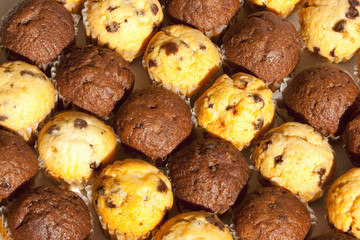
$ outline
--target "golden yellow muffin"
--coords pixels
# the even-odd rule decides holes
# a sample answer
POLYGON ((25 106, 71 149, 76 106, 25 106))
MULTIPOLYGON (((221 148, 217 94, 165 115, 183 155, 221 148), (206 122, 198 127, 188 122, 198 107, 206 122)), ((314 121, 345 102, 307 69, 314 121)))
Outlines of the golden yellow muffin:
POLYGON ((353 235, 358 238, 360 238, 360 172, 360 168, 353 168, 337 179, 331 186, 327 194, 326 201, 326 209, 328 221, 337 229, 348 233, 353 235))
POLYGON ((79 9, 84 2, 86 0, 56 0, 59 2, 64 5, 64 7, 68 10, 73 13, 77 13, 79 10, 79 9))
POLYGON ((46 169, 50 175, 56 179, 62 180, 71 185, 75 185, 86 184, 92 175, 94 171, 108 164, 114 157, 116 150, 116 138, 111 128, 101 121, 94 117, 84 113, 73 111, 69 111, 57 115, 41 129, 38 139, 37 147, 40 157, 43 161, 46 169))
POLYGON ((272 100, 272 92, 263 81, 250 75, 243 73, 237 73, 231 77, 224 75, 218 78, 215 82, 195 103, 195 109, 199 126, 203 127, 210 133, 231 142, 241 150, 249 145, 253 139, 257 137, 269 127, 273 119, 275 109, 272 100))
POLYGON ((294 194, 302 197, 307 201, 311 201, 320 198, 323 194, 323 189, 333 169, 334 159, 331 146, 321 134, 315 131, 311 126, 295 122, 288 122, 268 132, 257 144, 252 155, 255 164, 255 168, 260 172, 261 176, 275 185, 287 189, 294 194))
POLYGON ((38 67, 19 61, 7 62, 0 66, 0 125, 10 130, 17 131, 25 140, 29 140, 32 134, 32 132, 36 130, 39 123, 44 120, 46 116, 50 113, 54 106, 56 99, 55 90, 53 85, 43 72, 38 67))
POLYGON ((201 31, 181 25, 173 25, 164 28, 156 34, 151 40, 145 52, 143 59, 143 65, 147 70, 151 80, 158 84, 162 84, 163 87, 180 93, 182 95, 190 96, 197 91, 201 84, 212 77, 218 70, 222 60, 218 49, 201 31))
POLYGON ((280 15, 285 17, 287 16, 291 13, 294 8, 296 4, 297 4, 302 0, 248 0, 249 2, 262 7, 265 7, 270 10, 280 15))
POLYGON ((137 159, 127 159, 123 161, 117 161, 103 170, 97 179, 93 186, 93 196, 94 204, 100 219, 103 229, 108 230, 111 236, 116 236, 117 239, 134 239, 147 237, 151 231, 160 223, 167 211, 172 208, 173 198, 170 181, 161 171, 147 162, 137 159))
POLYGON ((191 212, 183 213, 172 218, 165 223, 156 234, 153 240, 221 240, 231 240, 233 239, 227 227, 218 219, 216 215, 206 212, 201 211, 197 212, 191 212))
POLYGON ((324 57, 331 61, 336 63, 350 59, 360 46, 360 18, 359 16, 360 6, 357 1, 339 0, 307 0, 300 13, 301 34, 306 47, 311 51, 324 57))
POLYGON ((161 24, 163 20, 163 13, 160 3, 156 0, 87 0, 84 5, 84 8, 82 12, 87 36, 91 36, 92 39, 96 40, 99 45, 105 45, 121 54, 124 59, 130 62, 135 58, 142 55, 150 39, 155 31, 161 24))

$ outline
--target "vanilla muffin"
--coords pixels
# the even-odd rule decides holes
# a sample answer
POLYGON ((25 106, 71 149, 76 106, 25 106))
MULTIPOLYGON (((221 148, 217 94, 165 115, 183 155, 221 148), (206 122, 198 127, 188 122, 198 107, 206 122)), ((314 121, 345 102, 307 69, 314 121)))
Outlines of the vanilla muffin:
POLYGON ((116 150, 116 138, 111 128, 101 121, 94 117, 80 112, 70 111, 61 113, 56 116, 42 128, 39 134, 37 145, 37 149, 46 169, 51 176, 58 180, 62 180, 71 185, 80 185, 85 184, 90 178, 94 171, 108 164, 114 157, 116 150))
POLYGON ((103 229, 107 230, 111 236, 120 239, 142 239, 148 236, 150 232, 160 223, 167 211, 171 209, 173 202, 173 198, 170 181, 161 171, 147 162, 137 159, 127 159, 123 161, 117 161, 103 170, 97 179, 93 186, 93 196, 94 204, 100 219, 103 229))
POLYGON ((301 34, 304 41, 305 45, 309 50, 326 58, 330 61, 336 63, 350 59, 360 46, 360 28, 359 30, 360 20, 359 15, 360 5, 358 1, 344 0, 307 0, 300 13, 301 34))
POLYGON ((249 145, 253 139, 257 137, 268 128, 272 121, 274 116, 274 104, 272 101, 272 91, 267 87, 263 81, 250 75, 243 73, 238 73, 231 77, 224 75, 218 78, 215 82, 195 103, 195 109, 199 126, 204 128, 210 133, 233 143, 237 148, 241 150, 249 145))
POLYGON ((151 37, 161 24, 163 20, 163 13, 160 3, 156 0, 86 0, 82 13, 87 36, 89 36, 97 43, 102 46, 106 45, 107 47, 116 51, 121 54, 124 59, 130 62, 135 58, 142 55, 151 37))
POLYGON ((268 132, 257 144, 252 155, 255 164, 255 168, 259 171, 262 177, 274 185, 287 189, 294 194, 298 195, 308 201, 316 200, 322 196, 325 183, 327 182, 333 169, 334 159, 331 146, 321 134, 317 132, 310 126, 295 122, 288 122, 268 132))
POLYGON ((42 71, 35 66, 19 61, 7 62, 0 66, 0 125, 8 129, 18 132, 25 140, 29 140, 33 132, 37 129, 38 123, 44 120, 46 116, 50 113, 54 106, 56 99, 54 86, 42 71))
POLYGON ((197 212, 191 212, 183 213, 172 218, 165 223, 156 234, 153 240, 185 240, 189 239, 193 240, 197 239, 216 240, 220 239, 223 240, 231 240, 233 239, 227 227, 218 219, 216 215, 206 212, 201 211, 197 212))
POLYGON ((292 11, 294 9, 295 5, 299 3, 302 0, 248 0, 248 2, 249 2, 256 5, 260 7, 265 7, 265 8, 278 14, 285 17, 289 15, 292 11))
POLYGON ((331 186, 327 194, 326 200, 326 210, 328 221, 337 229, 341 231, 349 233, 358 238, 360 238, 360 198, 359 200, 360 192, 360 168, 353 168, 344 174, 335 181, 331 186))
POLYGON ((170 89, 183 95, 190 96, 198 90, 201 84, 205 82, 215 74, 219 68, 222 60, 219 52, 216 46, 200 31, 192 28, 181 25, 173 25, 164 28, 155 35, 151 40, 147 48, 143 58, 143 63, 149 74, 151 80, 158 84, 160 84, 165 88, 170 89))
POLYGON ((68 10, 73 13, 78 13, 79 9, 83 4, 85 0, 56 0, 59 2, 64 5, 64 7, 68 10))

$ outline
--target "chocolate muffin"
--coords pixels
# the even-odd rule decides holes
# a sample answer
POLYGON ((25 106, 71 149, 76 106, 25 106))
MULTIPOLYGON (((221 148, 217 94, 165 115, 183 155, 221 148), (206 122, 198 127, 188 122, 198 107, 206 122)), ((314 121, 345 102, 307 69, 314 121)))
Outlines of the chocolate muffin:
POLYGON ((225 51, 225 62, 229 65, 233 72, 244 71, 257 77, 270 84, 271 88, 275 88, 276 84, 291 73, 300 59, 301 51, 301 43, 300 36, 293 25, 283 17, 270 12, 263 11, 263 12, 254 13, 247 16, 243 21, 236 24, 225 34, 223 48, 225 51))
POLYGON ((284 91, 284 102, 288 110, 290 115, 294 117, 296 121, 308 124, 312 126, 325 136, 332 134, 336 135, 341 134, 345 127, 348 117, 347 111, 354 102, 358 94, 358 90, 352 78, 339 67, 332 65, 323 65, 309 68, 298 74, 290 83, 284 91))
POLYGON ((184 202, 197 207, 214 212, 223 213, 229 209, 235 202, 239 194, 246 184, 249 178, 249 168, 246 160, 239 150, 237 150, 231 143, 218 139, 208 139, 203 142, 194 142, 190 145, 183 147, 170 158, 170 175, 175 192, 176 197, 184 202))
POLYGON ((342 233, 337 233, 333 232, 335 233, 330 233, 313 238, 311 239, 314 240, 355 240, 358 239, 350 235, 342 233))
POLYGON ((115 131, 122 143, 135 149, 143 153, 152 159, 163 158, 167 155, 181 142, 190 134, 192 127, 191 114, 189 106, 177 95, 167 90, 155 88, 133 92, 130 96, 120 107, 117 112, 115 118, 115 131))
POLYGON ((222 31, 226 27, 228 23, 235 14, 240 7, 240 2, 237 0, 192 0, 166 0, 165 3, 166 10, 168 14, 173 21, 191 26, 205 33, 209 37, 219 35, 222 31))
POLYGON ((254 192, 246 196, 239 206, 234 218, 236 234, 241 239, 253 240, 262 239, 293 240, 304 240, 311 228, 311 217, 305 205, 297 198, 287 191, 279 188, 269 187, 267 188, 261 188, 254 192))
POLYGON ((92 227, 90 215, 87 206, 79 196, 69 190, 65 190, 52 186, 42 186, 32 190, 21 199, 15 202, 9 213, 8 220, 8 224, 10 232, 14 240, 32 240, 55 239, 83 240, 89 238, 92 227))
POLYGON ((36 65, 46 64, 53 60, 69 45, 74 41, 75 37, 74 21, 70 13, 59 2, 52 0, 23 0, 14 6, 7 14, 3 20, 0 32, 1 43, 12 58, 19 59, 29 62, 36 65))
POLYGON ((100 117, 104 117, 110 114, 117 102, 123 98, 125 94, 131 90, 134 84, 134 76, 130 69, 130 64, 117 53, 108 49, 96 47, 90 45, 85 47, 78 47, 74 49, 63 58, 61 60, 59 65, 56 70, 55 80, 57 84, 57 89, 64 99, 65 102, 71 102, 75 105, 80 107, 100 117))
POLYGON ((349 122, 346 127, 344 136, 345 146, 346 149, 350 159, 354 166, 359 167, 360 165, 360 115, 358 115, 358 116, 349 122))
POLYGON ((21 137, 5 131, 0 130, 0 195, 0 201, 8 197, 19 187, 33 178, 34 178, 38 171, 38 162, 36 154, 34 152, 21 137))

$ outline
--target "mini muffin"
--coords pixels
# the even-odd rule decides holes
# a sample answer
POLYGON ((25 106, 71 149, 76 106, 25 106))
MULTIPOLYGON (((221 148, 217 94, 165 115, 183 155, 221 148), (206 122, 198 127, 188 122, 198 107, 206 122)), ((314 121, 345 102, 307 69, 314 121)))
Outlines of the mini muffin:
POLYGON ((87 36, 91 37, 93 41, 102 46, 105 45, 121 54, 124 59, 130 62, 135 58, 142 55, 148 43, 152 36, 161 24, 163 20, 163 13, 160 3, 156 0, 134 0, 130 1, 126 0, 86 0, 82 13, 87 36))
POLYGON ((0 66, 0 125, 8 129, 18 132, 25 140, 29 140, 33 132, 37 129, 38 123, 42 122, 54 107, 56 97, 54 87, 44 73, 40 71, 37 67, 20 61, 10 62, 5 63, 0 66))
POLYGON ((64 5, 64 7, 72 13, 77 13, 79 12, 79 8, 82 7, 83 4, 85 0, 56 0, 59 2, 64 5))
POLYGON ((341 233, 334 233, 336 232, 325 234, 311 239, 314 240, 354 240, 358 239, 354 237, 347 234, 341 233))
POLYGON ((307 0, 304 5, 300 13, 301 34, 305 45, 310 51, 320 55, 332 62, 336 62, 336 63, 350 59, 360 46, 360 31, 359 27, 360 23, 359 13, 360 9, 360 3, 356 0, 338 0, 334 1, 322 0, 307 0))
POLYGON ((129 98, 121 105, 116 114, 115 119, 115 130, 122 143, 135 149, 143 153, 153 160, 164 157, 174 150, 176 146, 184 140, 190 133, 192 129, 191 113, 188 105, 177 95, 167 90, 155 88, 156 89, 150 89, 137 91, 131 94, 129 98))
POLYGON ((56 116, 42 128, 39 134, 37 145, 37 149, 47 171, 51 176, 57 180, 62 180, 71 185, 81 185, 86 184, 95 170, 97 170, 111 162, 116 152, 116 138, 111 128, 101 121, 94 117, 80 112, 71 111, 61 113, 56 116))
POLYGON ((266 239, 289 240, 304 240, 311 228, 311 218, 306 206, 296 197, 289 192, 283 189, 271 187, 266 188, 261 188, 256 191, 248 194, 238 207, 237 212, 234 219, 236 235, 242 239, 251 240, 266 239))
POLYGON ((360 168, 353 168, 344 174, 335 181, 331 186, 327 194, 326 201, 326 208, 327 218, 330 224, 334 226, 337 229, 352 235, 360 239, 360 204, 359 200, 360 192, 360 168))
POLYGON ((8 224, 10 231, 13 240, 32 240, 55 239, 84 240, 90 237, 92 229, 92 224, 88 208, 82 199, 70 190, 65 190, 52 186, 42 186, 32 190, 15 203, 9 213, 8 220, 8 224))
POLYGON ((173 186, 175 190, 176 197, 181 200, 201 208, 222 214, 228 210, 235 202, 240 192, 246 185, 250 175, 247 162, 243 155, 231 143, 218 139, 208 139, 203 142, 194 142, 190 145, 186 146, 182 148, 170 158, 170 164, 169 168, 173 186))
POLYGON ((36 154, 34 152, 21 137, 15 135, 6 131, 0 130, 0 197, 0 201, 8 197, 12 193, 19 187, 30 180, 34 178, 38 171, 38 162, 36 154))
POLYGON ((198 212, 191 212, 183 213, 172 218, 165 223, 156 234, 153 240, 167 240, 186 239, 190 239, 223 240, 233 240, 228 228, 218 219, 216 215, 206 212, 200 211, 198 212))
POLYGON ((200 31, 192 28, 181 25, 173 25, 164 28, 155 35, 151 40, 147 48, 143 58, 143 64, 149 75, 151 80, 165 88, 170 89, 183 95, 190 96, 196 92, 199 88, 216 74, 220 66, 222 60, 219 52, 216 46, 200 31))
POLYGON ((279 83, 293 71, 299 60, 301 55, 301 42, 299 34, 291 23, 282 17, 270 12, 258 12, 247 16, 243 21, 236 24, 228 31, 224 38, 224 43, 223 48, 225 52, 226 62, 236 71, 240 70, 248 72, 268 83, 272 89, 276 88, 279 83))
POLYGON ((287 189, 294 194, 298 195, 308 201, 316 200, 322 196, 324 187, 329 179, 333 169, 334 162, 334 158, 331 147, 327 140, 323 137, 310 126, 295 122, 288 122, 268 132, 257 144, 252 155, 256 168, 264 179, 269 181, 274 185, 287 189))
POLYGON ((72 102, 73 104, 101 117, 109 115, 117 102, 123 98, 132 88, 134 84, 134 76, 130 69, 130 65, 120 55, 115 52, 110 50, 89 45, 85 47, 79 47, 74 49, 68 54, 62 58, 59 65, 56 69, 56 73, 55 80, 57 84, 57 89, 65 102, 72 102))
POLYGON ((195 27, 209 37, 218 36, 227 26, 227 25, 232 18, 240 7, 240 0, 200 0, 202 1, 194 0, 166 0, 165 5, 166 11, 170 18, 176 22, 181 23, 195 27))
POLYGON ((136 159, 127 159, 123 161, 117 161, 103 170, 97 179, 93 186, 93 198, 95 207, 99 216, 102 227, 109 232, 109 234, 117 239, 141 239, 146 238, 149 234, 161 221, 166 213, 172 208, 173 198, 170 181, 159 169, 144 161, 136 159))
POLYGON ((344 136, 345 146, 346 149, 350 159, 355 166, 359 167, 360 165, 360 115, 358 115, 358 116, 348 123, 346 127, 344 136))
POLYGON ((256 138, 269 127, 273 119, 275 109, 272 100, 272 92, 267 87, 264 82, 250 75, 242 73, 238 73, 230 77, 226 75, 222 75, 215 82, 195 103, 195 109, 199 126, 202 127, 211 134, 231 142, 240 150, 247 147, 255 137, 256 138))
POLYGON ((59 54, 75 40, 75 34, 74 21, 71 15, 59 2, 52 0, 23 0, 14 6, 7 14, 3 20, 0 32, 1 42, 10 56, 16 59, 20 59, 45 68, 45 65, 56 59, 59 54))
POLYGON ((336 135, 341 134, 345 127, 349 114, 345 114, 347 110, 354 102, 359 92, 356 85, 350 76, 337 66, 331 65, 325 65, 323 66, 311 67, 298 74, 290 83, 283 93, 284 98, 284 102, 290 114, 297 121, 311 125, 326 137, 331 134, 336 135))
POLYGON ((302 1, 300 0, 246 0, 249 2, 258 6, 258 7, 265 8, 278 14, 285 17, 289 15, 297 4, 302 1))

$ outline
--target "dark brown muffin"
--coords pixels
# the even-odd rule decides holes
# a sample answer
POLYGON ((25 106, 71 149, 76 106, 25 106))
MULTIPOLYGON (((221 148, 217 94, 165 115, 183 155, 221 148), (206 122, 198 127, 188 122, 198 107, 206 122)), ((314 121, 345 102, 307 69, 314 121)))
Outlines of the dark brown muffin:
POLYGON ((146 90, 137 91, 131 94, 129 98, 121 105, 116 114, 115 119, 115 130, 121 141, 123 143, 143 153, 152 159, 162 158, 169 154, 172 150, 190 134, 192 127, 191 115, 189 106, 176 94, 167 90, 155 88, 146 90))
POLYGON ((166 0, 165 3, 166 10, 170 17, 175 21, 179 23, 186 24, 198 29, 203 32, 210 37, 214 36, 219 35, 224 28, 235 14, 240 6, 240 2, 237 0, 166 0))
POLYGON ((178 199, 213 212, 223 213, 229 209, 235 202, 240 192, 247 183, 249 176, 249 168, 246 160, 243 156, 240 151, 236 149, 233 145, 223 140, 217 139, 209 139, 202 142, 195 142, 188 146, 184 146, 170 158, 170 176, 172 180, 172 184, 175 190, 175 194, 178 199))
POLYGON ((359 167, 360 165, 360 115, 358 115, 358 116, 349 122, 346 127, 344 136, 345 140, 345 147, 349 156, 350 159, 354 165, 355 166, 359 167))
POLYGON ((266 82, 274 89, 276 84, 291 73, 300 59, 301 51, 301 42, 299 34, 291 23, 282 17, 270 12, 263 11, 263 12, 254 13, 248 16, 241 22, 233 26, 225 35, 223 48, 225 51, 225 59, 227 63, 235 71, 245 71, 256 76, 266 82))
POLYGON ((59 2, 52 0, 24 0, 13 7, 4 18, 0 32, 1 42, 5 47, 11 56, 38 65, 45 64, 55 59, 68 45, 74 41, 75 37, 74 21, 70 13, 59 2))
POLYGON ((284 102, 288 110, 290 115, 294 117, 296 121, 308 124, 312 126, 325 136, 332 134, 341 134, 345 127, 345 123, 349 114, 345 114, 346 110, 353 104, 358 94, 358 89, 351 77, 337 66, 331 65, 325 65, 310 68, 303 71, 295 77, 284 91, 284 102))
POLYGON ((85 47, 79 47, 74 49, 62 59, 56 70, 56 74, 55 78, 58 90, 66 102, 72 102, 73 104, 101 117, 108 116, 119 100, 123 98, 124 94, 128 92, 132 89, 134 82, 134 76, 130 69, 130 64, 117 53, 110 50, 93 46, 87 46, 85 47))
POLYGON ((15 135, 6 131, 0 130, 0 197, 0 201, 8 197, 12 193, 19 187, 23 184, 34 178, 38 171, 38 162, 36 154, 34 152, 21 137, 15 135))
POLYGON ((341 233, 330 233, 323 235, 322 235, 311 239, 314 240, 354 240, 358 239, 354 237, 347 234, 341 233))
POLYGON ((14 206, 10 209, 8 220, 10 233, 15 240, 45 240, 43 239, 53 240, 57 239, 82 240, 86 239, 90 236, 91 228, 92 228, 90 215, 87 207, 81 198, 71 191, 62 189, 52 186, 42 186, 32 190, 21 199, 15 202, 14 206))
POLYGON ((272 187, 262 188, 246 196, 237 209, 234 220, 236 233, 241 239, 252 240, 265 239, 288 240, 304 240, 311 228, 311 217, 305 205, 297 198, 287 191, 283 189, 272 187))

